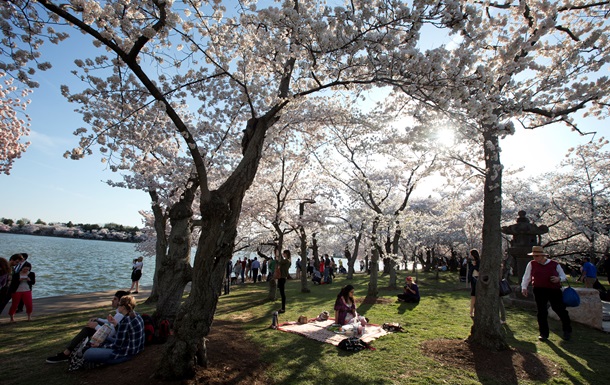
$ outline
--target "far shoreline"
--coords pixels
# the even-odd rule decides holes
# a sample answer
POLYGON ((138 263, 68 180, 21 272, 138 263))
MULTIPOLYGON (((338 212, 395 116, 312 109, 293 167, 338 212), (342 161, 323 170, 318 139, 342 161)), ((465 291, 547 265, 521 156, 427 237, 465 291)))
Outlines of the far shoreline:
MULTIPOLYGON (((1 231, 0 229, 0 234, 25 235, 54 238, 77 239, 85 240, 106 241, 128 243, 140 243, 144 241, 144 239, 134 239, 133 237, 129 237, 129 239, 118 237, 97 237, 93 234, 90 236, 77 235, 51 234, 45 234, 24 232, 8 231, 1 231)), ((92 234, 90 233, 83 233, 86 234, 92 234)))

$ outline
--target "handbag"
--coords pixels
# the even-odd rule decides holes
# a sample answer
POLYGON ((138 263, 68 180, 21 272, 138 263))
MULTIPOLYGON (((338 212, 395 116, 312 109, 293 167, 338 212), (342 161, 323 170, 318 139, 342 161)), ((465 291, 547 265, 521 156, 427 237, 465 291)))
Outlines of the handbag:
POLYGON ((512 291, 512 289, 510 285, 506 279, 502 279, 499 283, 499 295, 501 296, 505 296, 511 293, 512 291))
POLYGON ((89 337, 85 337, 71 353, 69 359, 68 371, 72 372, 80 369, 85 366, 84 354, 86 350, 90 347, 89 341, 89 337))
POLYGON ((570 286, 568 281, 568 287, 563 289, 563 301, 567 308, 568 307, 576 307, 580 305, 580 298, 577 292, 570 286))

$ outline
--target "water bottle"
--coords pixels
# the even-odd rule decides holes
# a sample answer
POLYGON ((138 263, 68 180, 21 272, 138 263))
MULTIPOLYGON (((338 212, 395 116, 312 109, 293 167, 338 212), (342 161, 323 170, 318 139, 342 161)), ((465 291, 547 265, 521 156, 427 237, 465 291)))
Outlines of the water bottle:
POLYGON ((278 325, 278 313, 276 310, 272 315, 272 321, 271 328, 273 329, 277 329, 278 325))
POLYGON ((110 335, 112 329, 110 325, 106 323, 106 324, 102 325, 99 329, 97 329, 93 336, 91 338, 91 344, 95 343, 95 344, 99 345, 104 342, 106 338, 110 335))

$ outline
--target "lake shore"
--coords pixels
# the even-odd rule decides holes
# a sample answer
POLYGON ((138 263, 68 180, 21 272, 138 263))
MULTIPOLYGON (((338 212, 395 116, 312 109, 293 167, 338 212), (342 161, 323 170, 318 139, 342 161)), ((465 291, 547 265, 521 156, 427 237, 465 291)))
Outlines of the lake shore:
MULTIPOLYGON (((87 311, 106 307, 110 310, 112 299, 117 290, 113 290, 85 293, 39 298, 33 300, 33 308, 32 319, 39 317, 53 315, 64 312, 87 311)), ((146 287, 140 287, 139 294, 133 294, 138 302, 143 302, 150 296, 151 286, 146 287)), ((7 323, 8 319, 8 311, 10 307, 10 301, 0 315, 0 323, 7 323)), ((26 321, 27 317, 25 312, 15 314, 16 322, 26 321)))

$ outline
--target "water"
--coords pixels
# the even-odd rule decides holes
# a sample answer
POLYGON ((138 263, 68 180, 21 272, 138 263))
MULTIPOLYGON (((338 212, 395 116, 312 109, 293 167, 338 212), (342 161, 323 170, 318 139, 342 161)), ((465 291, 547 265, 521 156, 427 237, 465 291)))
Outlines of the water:
MULTIPOLYGON (((28 262, 32 263, 32 271, 36 273, 36 282, 32 292, 33 298, 40 298, 63 295, 112 290, 128 290, 131 286, 132 260, 142 255, 135 251, 135 244, 131 243, 77 239, 16 234, 0 233, 0 256, 7 259, 14 254, 24 252, 29 255, 28 262)), ((139 285, 152 286, 155 262, 153 257, 145 257, 142 277, 139 285)), ((234 263, 239 257, 246 256, 250 258, 255 257, 257 253, 238 253, 233 259, 234 263)), ((290 271, 291 275, 295 273, 297 256, 293 256, 290 271)), ((343 260, 343 265, 347 268, 347 260, 340 258, 335 258, 336 263, 339 264, 339 259, 343 260)), ((359 272, 359 263, 355 263, 355 269, 359 272)), ((194 248, 191 256, 195 255, 194 248)))
MULTIPOLYGON (((24 252, 29 255, 28 262, 32 263, 32 271, 36 273, 36 282, 32 292, 33 298, 41 298, 62 295, 111 290, 130 289, 131 283, 132 260, 140 256, 135 250, 135 244, 129 243, 27 235, 0 233, 0 256, 8 259, 12 254, 24 252)), ((140 285, 148 286, 152 285, 155 263, 154 258, 145 257, 142 277, 140 281, 140 285)))

